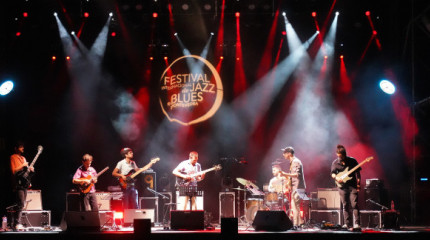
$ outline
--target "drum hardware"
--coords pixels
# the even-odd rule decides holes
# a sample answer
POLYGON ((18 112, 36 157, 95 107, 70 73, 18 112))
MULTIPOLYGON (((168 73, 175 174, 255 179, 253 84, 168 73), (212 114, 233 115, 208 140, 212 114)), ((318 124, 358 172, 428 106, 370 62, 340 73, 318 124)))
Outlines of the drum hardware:
POLYGON ((243 192, 243 215, 240 214, 240 194, 238 194, 238 213, 239 219, 241 224, 244 224, 248 228, 252 226, 252 222, 254 218, 257 211, 263 209, 263 199, 257 198, 251 198, 247 199, 246 194, 248 192, 257 197, 261 195, 264 199, 264 192, 260 191, 257 185, 249 180, 242 178, 236 178, 237 181, 245 187, 243 188, 232 188, 243 192))

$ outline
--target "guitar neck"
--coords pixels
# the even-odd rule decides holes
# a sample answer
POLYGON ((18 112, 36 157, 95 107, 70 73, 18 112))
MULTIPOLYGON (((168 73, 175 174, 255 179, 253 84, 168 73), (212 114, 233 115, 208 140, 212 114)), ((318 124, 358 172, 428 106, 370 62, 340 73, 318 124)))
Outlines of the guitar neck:
POLYGON ((349 175, 350 174, 363 165, 372 159, 373 159, 373 157, 369 157, 371 158, 368 158, 364 161, 363 161, 353 168, 352 169, 348 171, 346 175, 349 175))
POLYGON ((190 175, 190 177, 195 177, 208 172, 212 171, 216 169, 216 167, 212 167, 212 168, 201 171, 190 175))
POLYGON ((34 167, 35 164, 38 158, 41 153, 42 152, 38 152, 35 157, 32 161, 30 165, 28 166, 30 167, 34 167))
POLYGON ((131 175, 130 178, 134 178, 135 177, 139 174, 145 170, 147 170, 147 166, 148 168, 152 163, 153 160, 159 161, 159 158, 154 158, 156 159, 152 159, 151 162, 146 165, 131 175))
POLYGON ((96 175, 97 178, 101 175, 110 168, 108 167, 106 167, 96 175))

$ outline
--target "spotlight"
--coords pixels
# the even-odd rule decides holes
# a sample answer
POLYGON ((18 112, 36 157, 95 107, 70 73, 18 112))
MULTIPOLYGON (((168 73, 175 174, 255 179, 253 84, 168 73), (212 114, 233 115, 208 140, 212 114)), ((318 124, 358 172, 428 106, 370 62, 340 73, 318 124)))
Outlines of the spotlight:
POLYGON ((72 30, 71 35, 75 35, 75 32, 73 31, 72 30))
POLYGON ((335 14, 336 14, 337 17, 339 14, 338 10, 335 14))
POLYGON ((237 61, 241 60, 239 59, 241 58, 236 58, 237 61))
POLYGON ((152 14, 153 18, 157 18, 158 17, 158 13, 156 12, 155 12, 152 14))
POLYGON ((89 17, 89 13, 87 12, 85 12, 84 15, 85 18, 88 18, 89 17))
POLYGON ((320 31, 318 30, 315 32, 318 34, 320 34, 320 31))
POLYGON ((240 17, 240 12, 236 12, 235 14, 236 18, 240 17))
POLYGON ((282 31, 282 35, 285 36, 287 34, 286 31, 282 31))
POLYGON ((169 58, 166 56, 165 55, 164 60, 167 60, 169 58))
POLYGON ((394 94, 396 89, 394 85, 394 84, 387 80, 381 80, 379 84, 380 87, 382 91, 386 93, 392 95, 390 94, 394 94))
POLYGON ((325 54, 324 59, 328 59, 328 56, 326 55, 325 54))
POLYGON ((56 56, 52 56, 52 60, 55 61, 56 60, 56 56))
POLYGON ((317 15, 317 13, 316 12, 312 12, 311 16, 312 14, 312 17, 316 17, 317 15))
POLYGON ((185 4, 182 5, 182 10, 186 11, 189 10, 189 5, 185 3, 185 4))
POLYGON ((223 60, 225 58, 222 56, 220 56, 220 60, 223 60))
POLYGON ((286 12, 282 12, 282 14, 285 18, 286 15, 286 12))
POLYGON ((28 17, 28 13, 27 12, 23 12, 23 17, 26 17, 24 18, 28 17))
POLYGON ((377 31, 375 30, 373 30, 373 35, 377 35, 377 31))
POLYGON ((210 36, 214 36, 214 33, 213 32, 209 33, 212 35, 210 36))
POLYGON ((56 17, 58 15, 57 12, 55 12, 52 14, 56 17))
POLYGON ((366 16, 370 16, 370 11, 366 11, 365 14, 366 16))
POLYGON ((66 60, 70 60, 70 56, 66 56, 66 60))
POLYGON ((116 32, 112 32, 111 35, 113 37, 117 36, 116 35, 116 32))
POLYGON ((0 95, 4 96, 11 92, 13 90, 14 84, 11 80, 8 80, 6 81, 0 85, 0 95))
POLYGON ((113 12, 110 12, 109 15, 111 18, 113 16, 113 12))
POLYGON ((21 32, 16 32, 16 36, 18 37, 21 36, 21 32))
POLYGON ((177 31, 176 33, 175 31, 174 36, 177 37, 178 35, 177 31))
POLYGON ((148 59, 151 61, 153 61, 154 58, 152 56, 148 59))
POLYGON ((345 57, 342 55, 340 55, 340 59, 343 59, 345 57))

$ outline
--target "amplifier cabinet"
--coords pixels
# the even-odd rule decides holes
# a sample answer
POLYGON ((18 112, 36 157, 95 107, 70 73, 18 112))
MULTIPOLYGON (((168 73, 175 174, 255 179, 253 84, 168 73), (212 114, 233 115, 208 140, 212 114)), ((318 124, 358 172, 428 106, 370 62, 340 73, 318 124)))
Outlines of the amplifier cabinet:
POLYGON ((381 211, 373 210, 360 210, 360 213, 361 227, 366 228, 382 228, 382 215, 381 211))
MULTIPOLYGON (((185 203, 186 196, 181 196, 179 195, 179 191, 176 191, 176 197, 177 209, 175 210, 180 210, 180 211, 184 210, 184 205, 186 204, 186 210, 190 210, 190 204, 188 200, 187 203, 185 203)), ((202 192, 202 196, 197 196, 196 199, 197 210, 203 210, 204 208, 204 192, 202 192)))
MULTIPOLYGON (((80 193, 74 192, 68 192, 70 193, 66 193, 66 211, 82 211, 85 209, 81 209, 80 200, 80 193)), ((99 211, 110 211, 111 209, 111 197, 112 199, 111 193, 107 192, 96 192, 95 194, 97 199, 99 211)))
POLYGON ((157 197, 140 197, 139 200, 139 207, 142 209, 154 209, 154 221, 158 223, 158 204, 159 198, 157 197))
POLYGON ((219 195, 219 221, 221 224, 221 218, 235 218, 235 192, 220 192, 219 195))
POLYGON ((44 211, 22 211, 20 220, 21 224, 25 227, 43 227, 50 226, 51 224, 51 211, 47 210, 42 210, 44 211))
POLYGON ((318 204, 317 209, 321 210, 332 209, 340 209, 341 207, 340 197, 337 188, 318 188, 317 194, 318 204))
POLYGON ((111 209, 111 200, 112 196, 111 196, 110 192, 95 192, 98 204, 99 211, 110 211, 111 209))
POLYGON ((28 205, 24 206, 24 210, 43 210, 42 204, 41 191, 42 190, 28 190, 27 193, 27 204, 28 205))
POLYGON ((196 211, 172 211, 170 212, 171 216, 171 229, 175 229, 178 230, 182 229, 187 230, 203 230, 204 228, 204 211, 198 210, 196 211))
POLYGON ((154 213, 154 209, 125 209, 124 212, 124 225, 128 225, 133 224, 134 219, 150 219, 151 221, 151 225, 154 226, 154 222, 155 218, 154 219, 155 214, 154 213))
POLYGON ((311 219, 309 220, 312 220, 318 223, 327 222, 337 225, 342 225, 342 219, 341 210, 311 210, 311 219))

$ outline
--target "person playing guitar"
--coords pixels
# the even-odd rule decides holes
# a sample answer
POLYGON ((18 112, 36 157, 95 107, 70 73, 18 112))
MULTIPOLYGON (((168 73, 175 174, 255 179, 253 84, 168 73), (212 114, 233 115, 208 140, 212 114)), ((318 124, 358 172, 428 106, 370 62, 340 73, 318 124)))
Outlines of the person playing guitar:
MULTIPOLYGON (((193 176, 194 172, 195 173, 201 172, 201 166, 198 162, 198 154, 195 150, 189 153, 189 159, 181 162, 171 173, 177 177, 177 181, 176 186, 179 187, 189 186, 190 187, 197 187, 197 182, 201 181, 205 178, 205 173, 199 174, 201 175, 193 176)), ((190 200, 188 196, 181 196, 186 199, 183 200, 184 206, 178 206, 178 209, 186 210, 187 205, 190 200)), ((191 197, 191 201, 192 209, 197 210, 197 206, 196 204, 195 197, 191 197)))
POLYGON ((81 211, 98 211, 98 204, 95 192, 96 192, 94 184, 97 183, 97 173, 95 169, 91 165, 94 157, 89 154, 85 154, 82 158, 82 165, 78 168, 73 177, 72 182, 80 187, 80 201, 81 211), (85 187, 89 187, 89 191, 85 191, 85 187))
POLYGON ((151 160, 148 164, 141 168, 138 168, 136 164, 133 160, 133 152, 131 148, 123 148, 120 153, 125 158, 118 162, 115 168, 112 173, 113 176, 118 178, 123 189, 124 198, 123 199, 123 209, 138 209, 138 192, 136 188, 135 189, 135 184, 132 176, 148 169, 159 160, 159 158, 155 158, 151 160), (136 172, 133 174, 134 170, 136 172))

